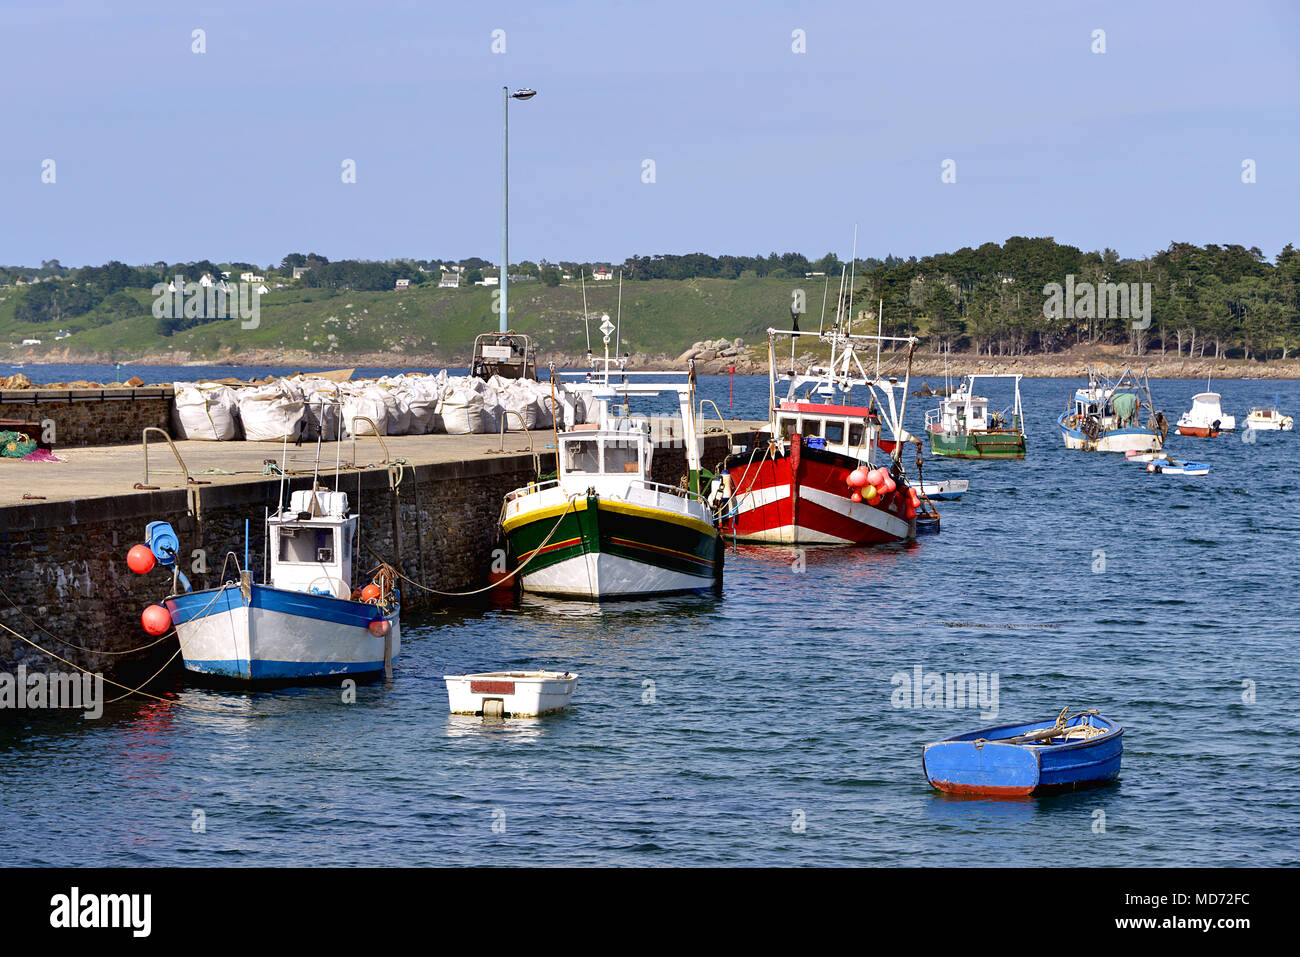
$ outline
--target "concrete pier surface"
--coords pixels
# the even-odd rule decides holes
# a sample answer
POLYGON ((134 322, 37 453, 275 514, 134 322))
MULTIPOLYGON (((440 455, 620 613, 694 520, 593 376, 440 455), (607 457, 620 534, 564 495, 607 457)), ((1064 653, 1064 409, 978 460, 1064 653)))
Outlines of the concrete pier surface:
MULTIPOLYGON (((261 578, 265 510, 274 507, 280 494, 283 447, 279 443, 182 441, 174 443, 191 483, 165 438, 150 433, 148 480, 142 444, 54 448, 59 463, 0 459, 0 622, 86 668, 111 672, 164 659, 175 651, 174 638, 152 649, 139 660, 121 652, 147 644, 139 613, 166 593, 171 582, 160 570, 142 577, 127 570, 125 553, 143 538, 148 521, 170 521, 181 539, 182 568, 196 590, 219 584, 227 555, 244 560, 246 519, 253 573, 261 578)), ((332 485, 336 454, 343 468, 340 485, 355 509, 360 504, 362 540, 370 547, 357 564, 369 568, 371 550, 415 580, 442 591, 466 591, 486 584, 504 494, 555 468, 553 430, 504 434, 367 436, 321 445, 321 477, 332 485)), ((747 443, 763 422, 701 420, 704 467, 716 467, 734 444, 747 443)), ((685 473, 685 456, 675 419, 657 420, 653 479, 674 486, 685 473)), ((31 670, 55 670, 62 666, 26 643, 0 631, 0 671, 24 664, 31 670)), ((316 454, 315 442, 288 448, 286 491, 309 487, 316 454)), ((430 603, 436 597, 412 587, 404 589, 404 608, 430 603)))

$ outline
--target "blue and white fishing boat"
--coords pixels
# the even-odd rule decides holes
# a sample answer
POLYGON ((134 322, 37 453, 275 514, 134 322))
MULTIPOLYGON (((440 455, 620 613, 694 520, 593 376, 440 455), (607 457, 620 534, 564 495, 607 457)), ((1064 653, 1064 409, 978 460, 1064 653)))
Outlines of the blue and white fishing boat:
MULTIPOLYGON (((319 447, 311 488, 293 491, 285 505, 286 477, 282 477, 277 509, 265 515, 264 583, 252 581, 246 541, 244 567, 238 570, 238 580, 225 580, 220 586, 194 592, 180 572, 174 572, 172 594, 162 600, 178 636, 185 668, 193 673, 245 682, 285 682, 387 673, 400 650, 400 598, 394 571, 385 565, 365 588, 354 590, 354 558, 359 539, 359 513, 350 509, 347 495, 338 489, 338 465, 332 492, 319 483, 319 447)), ((180 546, 175 532, 166 522, 151 523, 146 544, 161 564, 173 567, 180 546)))
POLYGON ((1067 448, 1074 450, 1113 452, 1159 452, 1169 432, 1169 424, 1162 411, 1156 410, 1146 377, 1139 381, 1127 367, 1118 379, 1112 380, 1089 369, 1088 386, 1075 391, 1069 404, 1057 421, 1067 448), (1147 406, 1146 424, 1141 423, 1143 397, 1147 406))
POLYGON ((921 488, 922 494, 927 498, 933 500, 951 501, 960 500, 969 489, 969 480, 958 479, 933 482, 923 482, 921 488))
POLYGON ((931 786, 949 793, 1007 796, 1037 794, 1095 786, 1115 779, 1120 772, 1123 728, 1092 710, 1070 716, 1066 707, 1056 719, 994 727, 971 732, 928 745, 923 750, 923 768, 931 786))

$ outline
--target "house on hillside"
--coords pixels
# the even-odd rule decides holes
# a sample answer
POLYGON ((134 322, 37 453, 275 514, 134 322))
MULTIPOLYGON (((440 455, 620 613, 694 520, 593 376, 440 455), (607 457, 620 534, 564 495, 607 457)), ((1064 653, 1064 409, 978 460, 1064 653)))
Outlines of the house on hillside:
POLYGON ((461 278, 459 271, 444 271, 441 276, 438 286, 440 288, 458 288, 460 284, 461 278))
POLYGON ((251 271, 240 273, 240 281, 248 283, 261 283, 265 281, 265 277, 260 276, 251 271))
POLYGON ((410 284, 410 280, 405 278, 400 278, 395 281, 395 291, 401 291, 409 289, 410 284))
POLYGON ((499 276, 483 276, 485 277, 474 285, 487 286, 499 286, 499 276))
POLYGON ((611 270, 602 267, 594 270, 593 275, 593 279, 597 281, 613 279, 613 274, 611 270))
POLYGON ((296 281, 302 277, 307 271, 310 271, 311 267, 309 266, 304 266, 300 267, 294 267, 292 273, 292 279, 296 281))

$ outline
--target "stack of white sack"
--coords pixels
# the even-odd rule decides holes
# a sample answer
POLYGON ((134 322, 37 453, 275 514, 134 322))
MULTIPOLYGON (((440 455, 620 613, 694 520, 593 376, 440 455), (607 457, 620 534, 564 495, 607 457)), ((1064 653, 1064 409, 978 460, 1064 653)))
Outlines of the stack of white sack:
POLYGON ((315 440, 333 441, 354 435, 457 434, 494 433, 500 430, 570 429, 591 420, 596 410, 590 385, 493 378, 486 381, 474 377, 451 376, 444 370, 436 374, 414 373, 341 383, 307 374, 237 389, 217 383, 175 383, 174 427, 178 437, 223 441, 238 438, 242 431, 250 441, 315 440))

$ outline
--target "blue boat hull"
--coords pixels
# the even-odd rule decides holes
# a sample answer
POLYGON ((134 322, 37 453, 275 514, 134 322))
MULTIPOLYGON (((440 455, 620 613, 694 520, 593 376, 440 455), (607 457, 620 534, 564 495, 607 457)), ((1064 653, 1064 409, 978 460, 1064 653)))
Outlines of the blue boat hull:
POLYGON ((952 793, 1009 796, 1036 794, 1095 786, 1114 780, 1119 774, 1122 755, 1122 727, 1097 715, 1084 714, 1069 719, 1066 729, 1086 723, 1103 729, 1103 733, 1084 740, 1053 744, 1033 744, 1011 743, 1008 739, 1054 727, 1054 720, 982 729, 926 746, 923 751, 923 765, 927 778, 935 788, 952 793))

